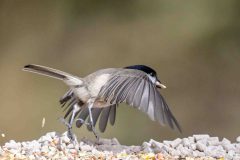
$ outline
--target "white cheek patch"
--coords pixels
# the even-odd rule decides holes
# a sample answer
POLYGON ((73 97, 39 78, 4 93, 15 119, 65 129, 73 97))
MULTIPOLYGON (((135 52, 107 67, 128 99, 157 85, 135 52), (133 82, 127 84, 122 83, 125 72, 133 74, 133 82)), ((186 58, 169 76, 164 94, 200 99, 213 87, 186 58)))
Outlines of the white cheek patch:
POLYGON ((101 75, 96 77, 96 78, 91 84, 89 87, 89 89, 92 94, 92 96, 97 96, 100 91, 101 87, 106 84, 107 81, 109 80, 110 74, 103 74, 101 75))

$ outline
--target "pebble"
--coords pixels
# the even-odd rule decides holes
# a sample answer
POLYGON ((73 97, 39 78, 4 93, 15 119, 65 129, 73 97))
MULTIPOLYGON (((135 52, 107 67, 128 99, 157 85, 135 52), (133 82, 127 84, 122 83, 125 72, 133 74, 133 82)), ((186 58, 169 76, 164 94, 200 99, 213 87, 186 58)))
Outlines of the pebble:
POLYGON ((74 144, 71 143, 68 145, 67 146, 68 149, 72 149, 75 148, 74 144))
MULTIPOLYGON (((101 156, 103 160, 107 157, 114 157, 115 153, 120 155, 116 156, 116 159, 126 159, 120 156, 126 155, 130 155, 132 156, 137 153, 146 153, 149 157, 149 155, 154 156, 154 154, 160 154, 167 157, 182 158, 186 159, 191 160, 195 157, 201 159, 209 159, 205 157, 210 157, 210 159, 223 158, 227 160, 240 160, 240 136, 236 138, 236 142, 232 143, 226 138, 224 138, 220 141, 218 137, 212 137, 206 134, 202 135, 195 135, 184 138, 178 138, 172 141, 168 140, 161 142, 152 139, 148 142, 144 142, 141 146, 127 146, 121 145, 116 138, 110 139, 101 139, 100 143, 96 145, 95 141, 88 140, 82 141, 78 143, 72 143, 65 133, 61 135, 54 132, 49 132, 37 140, 22 142, 18 142, 11 140, 4 145, 0 147, 0 156, 6 155, 6 153, 10 154, 8 158, 25 159, 39 159, 43 160, 52 159, 79 159, 76 157, 80 157, 83 159, 92 159, 88 156, 92 155, 101 156)), ((136 157, 134 158, 128 158, 131 159, 137 159, 136 157)))
POLYGON ((56 132, 50 132, 46 134, 48 135, 52 138, 55 138, 56 136, 56 132))
POLYGON ((173 150, 169 153, 173 156, 180 156, 181 154, 182 153, 178 150, 173 150))
POLYGON ((5 144, 5 147, 9 149, 17 149, 21 147, 21 145, 20 144, 15 142, 14 140, 10 140, 9 142, 5 144))
MULTIPOLYGON (((150 144, 152 148, 162 148, 164 144, 161 143, 152 139, 150 139, 149 143, 146 145, 150 146, 150 144)), ((144 141, 144 143, 145 143, 145 142, 144 141)))
POLYGON ((163 143, 164 144, 168 146, 170 146, 172 142, 173 141, 170 141, 164 140, 163 143))
POLYGON ((218 137, 210 137, 207 142, 208 146, 215 146, 220 144, 222 142, 220 142, 218 137))
POLYGON ((191 144, 195 143, 195 141, 194 137, 189 137, 187 138, 190 144, 191 144))
POLYGON ((196 145, 196 149, 202 152, 204 152, 206 148, 206 145, 199 141, 198 141, 196 145))
POLYGON ((232 159, 234 157, 235 153, 233 150, 231 150, 229 151, 228 152, 226 156, 225 155, 226 159, 232 159))
POLYGON ((205 153, 203 152, 197 151, 199 150, 194 150, 192 154, 193 157, 204 157, 205 155, 205 153))
POLYGON ((207 156, 210 156, 215 158, 219 158, 224 157, 226 153, 223 148, 222 146, 211 146, 207 147, 207 148, 205 152, 207 156))
POLYGON ((185 147, 190 147, 191 145, 190 140, 187 138, 183 138, 182 142, 185 147))
POLYGON ((223 145, 223 147, 227 152, 232 150, 235 151, 236 149, 234 144, 225 144, 227 145, 223 145))
POLYGON ((176 148, 182 141, 182 139, 178 138, 174 140, 169 144, 174 148, 176 148))
POLYGON ((239 143, 240 143, 240 137, 239 135, 236 139, 236 142, 239 143))
POLYGON ((0 157, 2 155, 4 151, 2 149, 0 145, 0 157))
POLYGON ((201 134, 199 135, 193 135, 194 139, 197 141, 201 140, 202 139, 208 139, 210 136, 206 134, 201 134))
POLYGON ((63 143, 67 143, 67 144, 71 142, 69 141, 71 141, 69 137, 65 136, 63 137, 62 138, 63 143))
POLYGON ((80 146, 80 150, 83 151, 90 151, 94 148, 88 145, 82 145, 84 146, 80 146))
POLYGON ((46 145, 41 148, 41 152, 46 153, 50 152, 49 151, 49 149, 47 145, 46 145))
POLYGON ((222 145, 226 145, 231 144, 231 141, 226 138, 223 138, 223 140, 221 142, 222 145))
POLYGON ((156 148, 156 146, 152 147, 151 148, 151 144, 147 142, 143 142, 142 147, 143 148, 143 152, 147 153, 152 152, 154 151, 151 151, 156 148), (152 148, 153 148, 154 149, 152 149, 152 148))
POLYGON ((193 150, 196 150, 197 149, 197 145, 195 144, 190 144, 190 147, 189 148, 193 150))

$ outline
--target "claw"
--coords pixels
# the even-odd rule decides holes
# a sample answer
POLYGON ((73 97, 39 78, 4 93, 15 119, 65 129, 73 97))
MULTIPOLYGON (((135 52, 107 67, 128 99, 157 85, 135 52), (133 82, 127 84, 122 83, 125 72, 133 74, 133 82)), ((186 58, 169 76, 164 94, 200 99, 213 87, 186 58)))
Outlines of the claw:
POLYGON ((70 141, 75 141, 76 139, 72 131, 72 127, 70 123, 67 122, 64 118, 60 117, 59 119, 61 123, 63 123, 67 128, 67 134, 70 139, 72 140, 70 141))
POLYGON ((85 124, 86 126, 90 126, 90 123, 88 123, 84 120, 80 118, 76 119, 76 122, 80 121, 81 124, 85 124))

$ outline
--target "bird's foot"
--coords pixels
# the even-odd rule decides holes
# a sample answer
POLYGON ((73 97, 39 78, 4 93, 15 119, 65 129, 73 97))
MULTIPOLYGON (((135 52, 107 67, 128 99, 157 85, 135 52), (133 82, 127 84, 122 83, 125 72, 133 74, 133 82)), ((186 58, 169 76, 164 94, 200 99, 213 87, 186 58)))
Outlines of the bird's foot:
POLYGON ((67 128, 67 135, 70 140, 75 143, 77 143, 77 139, 75 135, 73 134, 72 129, 72 125, 67 121, 63 118, 61 118, 63 117, 59 118, 60 122, 64 124, 67 128))
POLYGON ((80 118, 76 119, 76 122, 86 125, 89 129, 90 130, 94 133, 94 137, 95 136, 98 141, 99 139, 98 133, 97 133, 93 124, 90 120, 90 122, 86 122, 86 121, 80 118))
POLYGON ((91 128, 94 135, 97 140, 98 141, 99 141, 99 137, 97 132, 96 131, 94 126, 92 125, 91 124, 91 128))
POLYGON ((90 126, 90 123, 89 123, 84 120, 80 118, 79 118, 75 120, 77 121, 75 122, 82 124, 87 125, 85 126, 90 126))

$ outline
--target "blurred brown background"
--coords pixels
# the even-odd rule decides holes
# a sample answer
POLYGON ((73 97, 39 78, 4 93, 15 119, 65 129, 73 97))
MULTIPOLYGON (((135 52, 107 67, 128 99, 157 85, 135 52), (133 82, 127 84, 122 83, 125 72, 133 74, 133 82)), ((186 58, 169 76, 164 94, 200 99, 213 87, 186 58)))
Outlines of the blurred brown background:
MULTIPOLYGON (((133 64, 146 64, 156 69, 162 82, 169 87, 162 92, 174 114, 182 126, 183 134, 178 133, 151 121, 146 115, 122 104, 118 109, 117 119, 114 127, 108 126, 107 131, 100 136, 109 138, 117 137, 122 144, 139 144, 152 138, 158 140, 171 139, 204 133, 214 136, 226 137, 233 140, 240 135, 240 83, 240 18, 240 1, 235 0, 221 1, 217 0, 209 1, 205 0, 197 1, 140 0, 136 1, 130 0, 115 1, 83 0, 28 1, 24 0, 0 0, 0 7, 0 127, 0 133, 6 133, 6 138, 0 137, 0 145, 11 139, 19 141, 36 139, 47 132, 52 131, 62 132, 67 128, 56 119, 64 115, 58 102, 59 97, 67 90, 66 86, 60 81, 21 71, 22 66, 31 63, 40 64, 63 70, 82 77, 98 69, 108 67, 121 67, 133 64), (41 128, 42 117, 46 117, 46 126, 41 128)), ((93 138, 92 133, 88 132, 85 128, 75 130, 79 138, 85 136, 93 138)))

